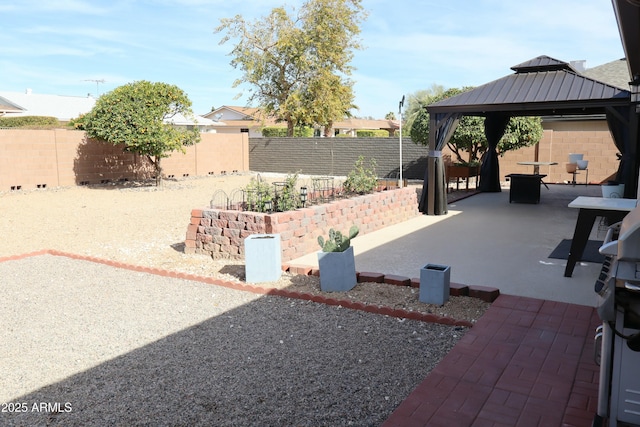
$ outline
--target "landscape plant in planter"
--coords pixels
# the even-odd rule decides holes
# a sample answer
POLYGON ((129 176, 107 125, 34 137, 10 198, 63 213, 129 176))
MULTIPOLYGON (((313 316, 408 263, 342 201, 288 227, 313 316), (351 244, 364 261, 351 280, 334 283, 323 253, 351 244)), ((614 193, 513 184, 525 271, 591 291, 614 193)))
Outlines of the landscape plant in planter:
POLYGON ((353 247, 349 246, 352 238, 356 237, 359 231, 358 227, 354 225, 350 228, 348 236, 343 235, 341 232, 330 229, 327 241, 321 236, 318 237, 318 242, 323 250, 318 253, 318 259, 320 274, 320 286, 322 291, 327 292, 342 292, 351 290, 357 284, 357 280, 353 247))

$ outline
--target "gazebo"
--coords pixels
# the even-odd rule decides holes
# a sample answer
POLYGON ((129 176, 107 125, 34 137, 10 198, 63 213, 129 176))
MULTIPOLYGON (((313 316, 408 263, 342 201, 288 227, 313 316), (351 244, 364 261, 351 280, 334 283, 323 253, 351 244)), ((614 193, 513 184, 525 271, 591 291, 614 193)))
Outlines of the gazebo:
POLYGON ((428 163, 419 208, 421 212, 431 215, 447 214, 444 168, 441 152, 453 133, 461 115, 485 116, 485 133, 488 143, 488 148, 481 165, 479 190, 485 192, 501 192, 498 156, 496 149, 498 142, 503 135, 510 117, 521 116, 605 115, 616 146, 622 155, 616 179, 625 184, 625 197, 635 196, 637 185, 637 116, 628 90, 609 85, 583 76, 568 63, 546 56, 540 56, 510 68, 514 73, 461 94, 427 106, 430 117, 430 125, 428 163))

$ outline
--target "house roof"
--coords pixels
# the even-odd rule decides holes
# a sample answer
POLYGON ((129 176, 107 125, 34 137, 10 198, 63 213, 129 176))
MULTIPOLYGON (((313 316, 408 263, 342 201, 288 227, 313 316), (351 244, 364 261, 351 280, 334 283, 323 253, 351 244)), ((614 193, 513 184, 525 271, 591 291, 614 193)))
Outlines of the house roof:
MULTIPOLYGON (((23 116, 42 116, 55 117, 61 121, 68 121, 78 117, 91 111, 95 105, 96 99, 91 96, 83 97, 55 95, 41 94, 35 94, 29 90, 23 93, 17 92, 0 92, 0 112, 10 113, 12 117, 23 116)), ((212 120, 196 115, 193 119, 189 119, 181 114, 176 114, 171 118, 165 119, 165 123, 172 123, 176 125, 193 125, 194 122, 201 126, 210 126, 214 124, 212 120)))
POLYGON ((428 111, 436 113, 454 112, 463 114, 483 116, 490 112, 503 112, 514 115, 603 114, 606 107, 618 105, 628 105, 630 95, 628 91, 612 85, 598 81, 578 73, 569 63, 546 56, 540 56, 511 68, 515 73, 455 96, 427 106, 428 111))
POLYGON ((165 123, 171 123, 175 125, 182 126, 194 125, 194 123, 200 126, 225 126, 225 123, 217 122, 201 116, 195 115, 191 118, 188 118, 181 114, 178 113, 173 116, 164 120, 165 123))
POLYGON ((273 118, 264 118, 262 112, 259 108, 232 106, 221 106, 202 116, 203 117, 214 120, 213 126, 220 124, 235 127, 239 127, 243 128, 250 127, 275 126, 287 126, 281 123, 277 123, 273 118), (225 110, 230 111, 232 117, 236 116, 236 118, 229 118, 229 114, 225 114, 225 110))
POLYGON ((584 70, 582 75, 616 87, 628 90, 629 88, 630 77, 626 57, 584 70))
MULTIPOLYGON (((271 126, 278 127, 286 127, 286 123, 278 122, 271 118, 262 119, 262 112, 259 108, 232 106, 222 106, 202 116, 214 119, 214 126, 218 124, 224 124, 230 127, 242 127, 240 128, 253 127, 271 126), (225 115, 224 110, 230 110, 240 115, 243 119, 225 119, 225 115)), ((349 118, 333 123, 334 129, 347 129, 351 130, 364 129, 380 129, 391 130, 400 128, 398 120, 375 120, 365 119, 349 118)))
POLYGON ((399 122, 396 120, 380 120, 364 119, 351 118, 344 120, 333 123, 333 127, 337 129, 382 129, 386 130, 399 128, 399 122))
POLYGON ((64 121, 68 121, 90 111, 93 107, 96 99, 90 96, 84 97, 55 95, 37 94, 28 90, 25 92, 0 92, 0 104, 8 103, 19 109, 11 112, 12 116, 44 116, 55 117, 59 120, 64 121))

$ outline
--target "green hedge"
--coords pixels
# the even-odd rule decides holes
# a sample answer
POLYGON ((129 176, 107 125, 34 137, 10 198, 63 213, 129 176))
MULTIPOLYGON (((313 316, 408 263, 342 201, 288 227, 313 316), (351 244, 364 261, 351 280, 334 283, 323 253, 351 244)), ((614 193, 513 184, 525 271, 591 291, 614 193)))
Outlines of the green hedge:
POLYGON ((53 117, 41 116, 21 116, 19 117, 0 117, 0 127, 18 128, 25 127, 44 127, 59 126, 60 123, 57 118, 53 117))
POLYGON ((389 137, 389 132, 385 130, 357 130, 356 132, 356 136, 359 137, 389 137))
MULTIPOLYGON (((266 127, 262 129, 262 137, 287 137, 287 128, 281 127, 266 127)), ((314 129, 309 127, 298 127, 294 129, 294 137, 314 137, 314 129)))

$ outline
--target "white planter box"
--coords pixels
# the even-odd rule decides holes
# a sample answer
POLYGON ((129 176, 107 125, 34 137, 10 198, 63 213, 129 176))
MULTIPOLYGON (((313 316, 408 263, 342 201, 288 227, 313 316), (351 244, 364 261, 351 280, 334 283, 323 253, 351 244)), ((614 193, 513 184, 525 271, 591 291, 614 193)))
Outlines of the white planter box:
POLYGON ((351 290, 357 284, 357 280, 353 248, 351 246, 343 252, 318 252, 318 259, 320 274, 320 282, 321 290, 325 292, 343 292, 351 290))
POLYGON ((419 301, 424 303, 442 305, 449 300, 450 286, 450 266, 427 264, 420 271, 420 280, 419 301))
POLYGON ((281 242, 279 234, 255 234, 247 237, 244 242, 245 248, 245 277, 246 282, 254 283, 276 281, 280 278, 282 273, 281 262, 281 242))

